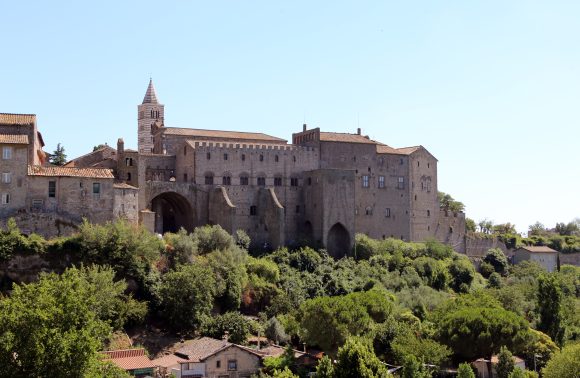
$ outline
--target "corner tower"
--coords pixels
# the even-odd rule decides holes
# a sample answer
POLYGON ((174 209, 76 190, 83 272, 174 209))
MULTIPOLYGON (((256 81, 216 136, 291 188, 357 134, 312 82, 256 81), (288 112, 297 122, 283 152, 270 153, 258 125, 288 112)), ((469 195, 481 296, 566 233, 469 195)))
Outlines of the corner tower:
POLYGON ((142 104, 138 106, 138 149, 139 153, 153 153, 154 151, 153 132, 155 127, 159 127, 163 125, 164 115, 164 105, 160 104, 158 101, 152 80, 151 78, 145 95, 142 104))

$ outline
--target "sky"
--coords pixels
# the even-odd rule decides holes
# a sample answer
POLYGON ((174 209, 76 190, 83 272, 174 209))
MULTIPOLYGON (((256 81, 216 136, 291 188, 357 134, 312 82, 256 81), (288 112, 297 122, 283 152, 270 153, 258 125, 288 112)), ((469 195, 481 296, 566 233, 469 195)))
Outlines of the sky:
POLYGON ((150 77, 165 108, 166 126, 262 132, 291 140, 291 133, 301 131, 303 122, 326 131, 356 132, 357 127, 374 139, 395 147, 423 145, 438 159, 438 187, 465 204, 467 216, 477 221, 486 218, 498 223, 513 222, 521 232, 538 220, 548 227, 580 216, 580 30, 578 1, 251 1, 55 1, 0 0, 0 113, 35 113, 49 153, 61 142, 69 159, 91 151, 93 146, 104 142, 115 147, 117 138, 123 137, 127 148, 137 148, 137 105, 141 103, 150 77))

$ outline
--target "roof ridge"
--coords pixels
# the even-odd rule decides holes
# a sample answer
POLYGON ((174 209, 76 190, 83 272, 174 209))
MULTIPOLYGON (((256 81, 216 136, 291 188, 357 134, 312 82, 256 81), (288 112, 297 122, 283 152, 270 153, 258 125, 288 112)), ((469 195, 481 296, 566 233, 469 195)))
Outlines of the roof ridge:
POLYGON ((271 136, 277 138, 279 137, 277 137, 264 133, 260 132, 242 131, 227 130, 215 129, 209 129, 195 128, 179 127, 172 126, 168 127, 164 127, 163 129, 181 129, 190 130, 211 131, 227 132, 236 133, 240 133, 251 134, 264 135, 271 136))

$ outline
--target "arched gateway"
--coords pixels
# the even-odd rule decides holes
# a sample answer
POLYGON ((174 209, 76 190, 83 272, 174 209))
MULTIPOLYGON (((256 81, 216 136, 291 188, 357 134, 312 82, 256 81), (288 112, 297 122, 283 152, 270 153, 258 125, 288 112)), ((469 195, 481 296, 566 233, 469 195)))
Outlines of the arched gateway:
POLYGON ((348 254, 351 247, 351 242, 349 233, 345 227, 340 223, 335 223, 329 231, 327 241, 327 250, 330 255, 335 258, 339 258, 343 257, 348 254))
POLYGON ((151 210, 155 212, 155 233, 175 232, 182 228, 190 232, 194 229, 194 212, 192 207, 187 199, 181 195, 175 192, 164 192, 154 197, 151 201, 151 210))

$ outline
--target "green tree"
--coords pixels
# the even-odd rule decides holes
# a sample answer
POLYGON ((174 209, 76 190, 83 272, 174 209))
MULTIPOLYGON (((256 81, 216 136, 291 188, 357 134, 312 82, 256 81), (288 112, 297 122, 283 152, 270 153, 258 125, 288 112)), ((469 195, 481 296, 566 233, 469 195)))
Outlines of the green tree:
POLYGON ((476 232, 476 224, 474 220, 470 218, 466 218, 466 230, 470 232, 476 232))
POLYGON ((450 283, 450 287, 457 292, 468 292, 471 285, 475 277, 475 269, 469 259, 465 257, 457 257, 449 266, 448 270, 451 277, 450 283))
POLYGON ((236 243, 233 237, 219 225, 215 225, 211 226, 207 225, 206 226, 195 228, 193 235, 197 242, 199 254, 206 254, 215 251, 224 251, 233 248, 236 243))
POLYGON ((541 275, 538 280, 538 287, 537 306, 540 318, 537 328, 551 337, 557 344, 561 344, 563 340, 564 332, 562 321, 562 292, 559 283, 554 275, 541 275))
POLYGON ((542 370, 542 378, 576 378, 580 376, 580 343, 574 343, 566 346, 560 351, 555 353, 542 370))
POLYGON ((316 378, 334 378, 334 367, 332 363, 332 360, 326 355, 325 354, 319 362, 316 369, 316 378))
POLYGON ((458 373, 457 378, 475 378, 475 375, 472 368, 471 367, 468 363, 461 363, 458 368, 458 373))
POLYGON ((204 319, 200 332, 202 335, 218 339, 222 339, 224 335, 228 332, 230 342, 238 344, 244 344, 250 334, 251 328, 251 322, 245 317, 237 311, 229 312, 222 315, 213 316, 209 318, 204 319))
POLYGON ((514 367, 514 368, 507 377, 508 378, 526 378, 526 372, 522 369, 518 367, 514 367))
POLYGON ((496 368, 498 378, 508 378, 512 372, 514 370, 515 366, 512 354, 506 347, 502 346, 498 355, 498 362, 496 368))
POLYGON ((0 300, 0 376, 13 377, 83 377, 98 368, 100 361, 98 352, 102 346, 103 341, 109 336, 111 329, 104 320, 100 320, 93 309, 98 307, 98 300, 78 269, 68 269, 62 275, 52 274, 42 274, 37 283, 18 285, 14 286, 11 296, 0 300))
POLYGON ((167 321, 169 325, 176 329, 182 329, 186 330, 199 326, 204 317, 209 316, 214 300, 216 282, 211 270, 207 267, 196 264, 182 266, 175 270, 164 275, 159 287, 159 296, 161 299, 161 313, 167 321))
POLYGON ((402 374, 402 378, 429 378, 433 375, 429 371, 424 365, 422 361, 418 359, 414 356, 410 355, 406 359, 403 365, 402 374))
POLYGON ((248 279, 245 267, 247 252, 236 247, 232 247, 221 251, 215 251, 206 255, 206 261, 213 272, 216 280, 216 303, 222 311, 234 311, 239 309, 242 299, 242 291, 248 279))
POLYGON ((60 143, 58 143, 56 149, 53 153, 49 155, 49 162, 54 165, 61 166, 65 165, 67 156, 65 152, 64 146, 63 148, 60 143))
POLYGON ((512 312, 503 309, 497 301, 488 296, 464 295, 447 303, 439 308, 435 313, 432 320, 437 326, 436 335, 440 342, 450 347, 456 356, 469 360, 482 356, 488 356, 499 352, 500 346, 506 346, 517 352, 521 351, 532 338, 529 329, 529 325, 525 319, 512 312))
POLYGON ((441 210, 442 209, 446 211, 460 212, 464 211, 465 207, 463 203, 456 200, 450 195, 443 192, 438 192, 438 197, 441 210))
POLYGON ((530 235, 534 235, 538 236, 543 235, 547 233, 547 229, 546 228, 542 223, 538 222, 537 222, 532 225, 530 225, 528 229, 530 234, 530 235))
POLYGON ((265 334, 267 338, 274 341, 278 344, 282 343, 283 345, 289 341, 289 337, 286 333, 282 325, 276 317, 272 317, 266 322, 265 329, 265 334))
POLYGON ((487 263, 492 265, 497 273, 502 274, 502 275, 507 273, 509 264, 506 255, 498 248, 489 249, 483 259, 483 261, 487 263))
POLYGON ((386 368, 373 352, 369 343, 359 338, 349 338, 343 346, 338 350, 337 363, 334 370, 336 378, 347 378, 358 377, 362 378, 389 377, 390 375, 386 368))

